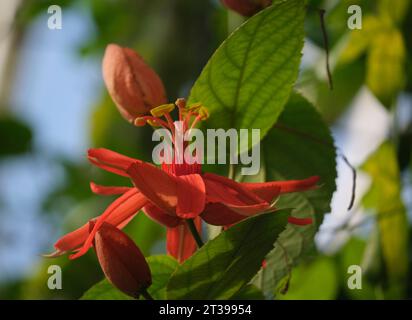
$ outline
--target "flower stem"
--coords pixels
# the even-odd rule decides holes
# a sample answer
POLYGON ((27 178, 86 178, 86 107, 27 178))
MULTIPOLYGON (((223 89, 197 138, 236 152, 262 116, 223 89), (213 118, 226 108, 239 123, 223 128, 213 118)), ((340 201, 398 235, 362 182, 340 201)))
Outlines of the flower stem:
POLYGON ((147 289, 143 289, 141 292, 141 295, 147 300, 154 300, 154 298, 148 293, 147 289))
POLYGON ((229 179, 234 180, 235 176, 235 165, 231 163, 229 166, 228 177, 229 179))
POLYGON ((201 248, 204 244, 199 234, 193 221, 193 219, 185 219, 186 223, 193 237, 197 244, 198 248, 201 248))

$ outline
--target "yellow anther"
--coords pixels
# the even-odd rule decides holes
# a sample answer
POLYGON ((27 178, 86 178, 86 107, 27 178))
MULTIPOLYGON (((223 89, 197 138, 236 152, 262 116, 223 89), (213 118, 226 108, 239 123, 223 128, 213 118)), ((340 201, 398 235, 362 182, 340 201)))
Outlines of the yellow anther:
POLYGON ((202 103, 198 102, 199 103, 190 104, 192 105, 188 106, 187 110, 193 111, 196 112, 199 108, 203 107, 202 103))
POLYGON ((175 106, 175 104, 165 104, 156 107, 150 110, 151 114, 155 117, 161 117, 166 114, 169 113, 174 110, 175 106))
POLYGON ((187 108, 183 109, 182 110, 182 114, 185 115, 189 112, 192 112, 192 114, 197 115, 199 115, 201 120, 205 120, 209 118, 209 112, 207 108, 203 106, 204 105, 200 102, 198 102, 188 106, 187 108))
POLYGON ((206 120, 209 116, 209 112, 207 108, 203 106, 203 104, 199 102, 197 103, 195 103, 189 106, 187 109, 193 112, 198 114, 200 116, 201 120, 206 120))
POLYGON ((147 122, 150 126, 154 127, 158 127, 162 126, 155 121, 156 120, 149 120, 151 119, 147 120, 147 122))
POLYGON ((147 121, 145 121, 147 120, 141 117, 137 117, 134 121, 134 125, 137 126, 145 126, 147 121))
POLYGON ((182 115, 185 116, 189 113, 187 112, 198 113, 198 111, 202 106, 202 105, 199 101, 198 103, 194 103, 181 110, 182 115))
POLYGON ((182 98, 178 98, 175 102, 175 105, 178 106, 179 109, 185 109, 186 107, 186 99, 182 98))
POLYGON ((209 117, 209 112, 207 108, 203 106, 199 108, 198 113, 202 121, 203 120, 207 120, 209 117))

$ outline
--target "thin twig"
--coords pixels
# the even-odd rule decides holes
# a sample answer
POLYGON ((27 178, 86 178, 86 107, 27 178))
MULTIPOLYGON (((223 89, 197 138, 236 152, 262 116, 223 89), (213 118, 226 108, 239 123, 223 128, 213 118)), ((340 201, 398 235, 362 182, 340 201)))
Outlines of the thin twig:
POLYGON ((328 82, 330 90, 333 90, 333 84, 332 77, 330 69, 329 60, 329 48, 328 37, 325 24, 325 20, 324 16, 326 11, 324 9, 320 9, 318 10, 319 14, 320 22, 323 40, 324 48, 326 56, 326 67, 328 82))
POLYGON ((350 169, 351 169, 352 173, 352 192, 350 201, 349 205, 347 209, 348 211, 351 210, 354 204, 355 198, 356 186, 356 182, 357 174, 356 170, 351 164, 345 155, 341 152, 340 151, 339 155, 350 169))

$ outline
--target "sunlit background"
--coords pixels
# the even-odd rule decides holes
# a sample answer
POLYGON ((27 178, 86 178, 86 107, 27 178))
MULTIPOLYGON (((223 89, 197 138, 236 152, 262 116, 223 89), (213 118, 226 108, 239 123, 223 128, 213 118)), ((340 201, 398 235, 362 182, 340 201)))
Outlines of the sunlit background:
MULTIPOLYGON (((72 230, 100 213, 111 200, 92 195, 87 184, 91 179, 103 184, 120 183, 120 178, 94 169, 87 163, 85 155, 88 147, 104 147, 149 161, 151 152, 150 129, 136 129, 121 119, 105 90, 101 74, 101 60, 106 44, 113 42, 136 49, 159 74, 164 81, 170 100, 186 95, 207 60, 228 33, 228 14, 219 1, 160 0, 142 1, 138 0, 30 1, 5 0, 0 2, 0 290, 0 297, 7 299, 43 299, 78 298, 85 290, 103 277, 93 254, 69 263, 67 257, 51 260, 44 259, 41 254, 51 252, 54 241, 65 231, 72 230), (58 263, 63 269, 63 290, 52 291, 47 288, 47 266, 58 263), (50 30, 48 24, 50 4, 62 7, 62 29, 50 30)), ((362 56, 342 67, 337 66, 339 55, 349 42, 346 24, 348 1, 309 1, 307 33, 300 76, 295 87, 315 103, 332 129, 339 150, 357 170, 355 203, 352 210, 347 210, 352 194, 352 171, 342 158, 338 157, 338 186, 332 202, 332 212, 327 215, 316 237, 317 251, 299 267, 292 279, 289 298, 357 299, 406 298, 412 296, 410 284, 406 289, 387 292, 387 271, 379 247, 376 212, 380 209, 364 205, 364 197, 377 177, 372 177, 361 170, 362 163, 387 139, 393 142, 401 174, 390 181, 379 181, 400 187, 400 212, 412 220, 411 154, 412 102, 410 79, 406 80, 405 89, 397 91, 397 100, 391 110, 387 109, 366 84, 367 62, 362 56), (318 14, 313 8, 327 8, 327 24, 331 45, 331 59, 335 88, 332 92, 327 87, 324 52, 318 14), (347 264, 361 264, 371 274, 362 293, 347 290, 347 264)), ((165 252, 164 230, 142 214, 126 228, 146 254, 165 252)), ((405 71, 409 68, 412 40, 406 24, 400 26, 408 50, 405 71)), ((352 1, 363 5, 364 13, 373 14, 373 1, 352 1)), ((404 258, 410 267, 411 239, 406 237, 407 247, 404 258)), ((402 281, 409 283, 410 274, 402 274, 402 281)))

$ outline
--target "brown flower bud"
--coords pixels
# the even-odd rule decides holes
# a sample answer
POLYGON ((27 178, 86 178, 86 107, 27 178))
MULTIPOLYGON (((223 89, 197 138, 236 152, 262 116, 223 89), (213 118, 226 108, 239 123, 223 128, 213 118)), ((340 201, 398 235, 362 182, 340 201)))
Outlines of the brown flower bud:
POLYGON ((95 238, 94 245, 97 256, 102 269, 106 277, 113 285, 126 294, 135 298, 138 298, 140 294, 150 286, 152 282, 150 269, 143 255, 140 250, 130 238, 123 232, 114 226, 108 223, 104 223, 97 232, 95 238))
POLYGON ((257 13, 272 4, 272 0, 222 0, 223 4, 228 8, 244 16, 249 17, 257 13))
POLYGON ((164 86, 161 80, 154 70, 149 67, 144 61, 141 56, 131 49, 121 47, 115 44, 109 44, 106 49, 104 56, 102 65, 103 77, 107 88, 111 96, 122 116, 131 123, 135 118, 146 113, 152 108, 167 102, 164 86))

